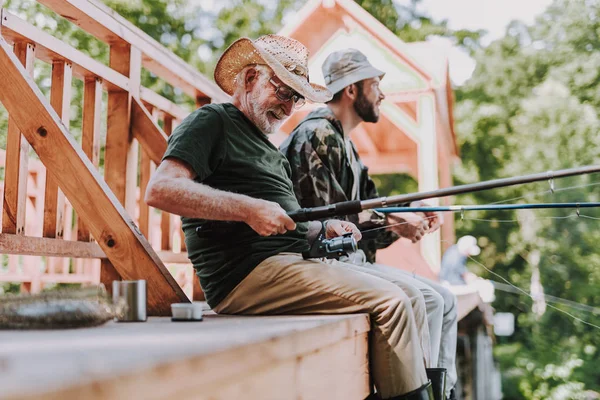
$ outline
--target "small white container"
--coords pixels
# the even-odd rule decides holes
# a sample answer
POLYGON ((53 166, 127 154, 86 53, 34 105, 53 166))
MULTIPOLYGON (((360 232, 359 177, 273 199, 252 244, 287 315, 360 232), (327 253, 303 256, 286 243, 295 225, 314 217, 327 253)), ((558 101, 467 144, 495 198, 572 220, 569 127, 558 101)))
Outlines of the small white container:
POLYGON ((203 317, 202 308, 204 302, 193 302, 191 303, 175 303, 171 304, 172 316, 172 321, 202 321, 203 317))

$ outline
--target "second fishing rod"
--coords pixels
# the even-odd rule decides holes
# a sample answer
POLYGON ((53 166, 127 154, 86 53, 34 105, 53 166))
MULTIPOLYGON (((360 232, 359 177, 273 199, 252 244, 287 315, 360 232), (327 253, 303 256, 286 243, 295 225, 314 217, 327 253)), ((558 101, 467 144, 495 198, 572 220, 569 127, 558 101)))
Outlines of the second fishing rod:
MULTIPOLYGON (((304 208, 287 213, 296 222, 302 222, 355 214, 367 209, 377 209, 381 211, 387 207, 409 204, 413 201, 444 197, 492 189, 548 180, 553 188, 553 179, 600 172, 600 165, 592 165, 568 169, 492 180, 450 187, 436 190, 384 197, 360 201, 350 201, 312 208, 304 208)), ((558 203, 554 203, 554 208, 559 208, 558 203)), ((541 208, 553 208, 551 207, 537 207, 541 208)), ((453 211, 451 210, 439 210, 443 211, 453 211)))

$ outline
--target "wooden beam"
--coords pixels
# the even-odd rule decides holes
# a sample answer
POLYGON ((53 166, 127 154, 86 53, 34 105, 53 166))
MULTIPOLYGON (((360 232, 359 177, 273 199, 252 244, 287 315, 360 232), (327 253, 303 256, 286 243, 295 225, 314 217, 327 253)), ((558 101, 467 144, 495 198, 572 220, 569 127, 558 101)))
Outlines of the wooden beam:
POLYGON ((188 116, 190 112, 153 91, 145 87, 140 87, 140 97, 143 101, 148 103, 154 107, 157 108, 175 119, 182 120, 188 116))
POLYGON ((110 66, 130 78, 130 93, 123 91, 108 91, 108 114, 105 156, 105 179, 119 200, 133 216, 134 212, 135 198, 135 185, 137 181, 137 170, 133 174, 132 169, 137 168, 137 158, 134 153, 136 152, 130 133, 131 96, 136 94, 135 89, 139 90, 139 85, 134 85, 135 81, 139 82, 141 71, 140 59, 141 55, 137 50, 128 45, 120 45, 112 44, 110 51, 110 66))
POLYGON ((164 154, 167 148, 167 136, 153 119, 151 115, 138 99, 133 99, 132 104, 132 130, 134 137, 138 140, 153 162, 158 165, 161 161, 164 154))
POLYGON ((106 258, 105 253, 97 243, 82 242, 65 240, 61 239, 32 237, 19 235, 0 233, 0 253, 9 254, 58 257, 79 258, 106 258))
POLYGON ((106 43, 113 45, 118 44, 122 45, 129 44, 139 49, 144 54, 143 66, 172 85, 181 89, 193 98, 203 95, 217 101, 226 101, 229 97, 216 85, 185 62, 148 35, 105 5, 92 0, 39 0, 39 2, 106 43))
MULTIPOLYGON (((151 159, 144 147, 142 146, 141 150, 140 167, 140 180, 138 205, 139 213, 139 227, 142 234, 148 238, 150 238, 150 208, 144 199, 146 190, 153 170, 153 164, 151 159)), ((159 110, 155 108, 152 111, 152 120, 155 124, 158 120, 159 110)))
POLYGON ((23 41, 31 42, 36 44, 36 58, 42 60, 51 64, 55 61, 62 61, 72 63, 73 74, 84 81, 87 78, 97 77, 102 79, 103 84, 107 90, 128 90, 129 80, 127 77, 99 62, 71 46, 14 15, 5 10, 2 10, 2 35, 9 42, 17 43, 23 41))
POLYGON ((88 225, 92 234, 122 277, 126 279, 146 279, 148 291, 148 308, 150 314, 170 315, 170 303, 188 301, 187 297, 143 236, 137 230, 131 219, 78 144, 66 129, 33 80, 28 75, 6 42, 0 38, 0 68, 5 78, 0 80, 0 101, 13 117, 18 127, 34 149, 41 160, 68 196, 77 213, 88 225))
MULTIPOLYGON (((7 136, 5 162, 4 193, 2 224, 2 232, 7 233, 25 234, 25 229, 26 211, 27 189, 28 173, 29 145, 27 141, 21 134, 14 120, 9 116, 7 136)), ((27 72, 31 75, 33 72, 33 68, 35 56, 34 51, 34 46, 24 42, 16 44, 14 50, 19 61, 24 65, 27 72)))
MULTIPOLYGON (((67 129, 69 128, 72 75, 71 65, 61 61, 53 62, 52 69, 52 78, 50 103, 67 129)), ((57 183, 52 176, 46 176, 46 182, 44 202, 43 236, 52 238, 56 237, 63 238, 64 230, 64 196, 60 190, 57 183)))
MULTIPOLYGON (((101 80, 94 78, 89 78, 85 80, 84 87, 83 113, 82 130, 82 149, 96 169, 99 165, 99 155, 100 145, 99 141, 102 103, 102 93, 101 80)), ((91 236, 89 230, 84 221, 79 218, 78 225, 77 239, 81 241, 91 241, 91 236)))
MULTIPOLYGON (((161 211, 161 250, 173 250, 172 241, 171 229, 172 223, 172 215, 164 211, 161 211)), ((164 130, 166 135, 170 136, 172 132, 173 126, 173 119, 165 115, 164 124, 164 130)))

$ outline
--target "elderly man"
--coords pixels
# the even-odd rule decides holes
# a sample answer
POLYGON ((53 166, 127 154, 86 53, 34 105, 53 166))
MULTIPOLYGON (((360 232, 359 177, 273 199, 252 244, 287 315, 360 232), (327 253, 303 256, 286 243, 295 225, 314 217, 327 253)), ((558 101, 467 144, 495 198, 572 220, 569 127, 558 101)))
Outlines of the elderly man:
MULTIPOLYGON (((295 192, 301 207, 314 207, 352 200, 363 200, 379 197, 376 189, 350 138, 351 131, 361 122, 375 123, 379 120, 380 104, 385 97, 378 86, 385 73, 372 66, 363 53, 354 49, 347 49, 329 54, 322 67, 323 73, 327 87, 334 95, 324 108, 316 109, 303 119, 281 146, 281 150, 290 161, 295 192)), ((375 253, 377 249, 386 247, 402 236, 416 243, 427 232, 434 232, 441 224, 441 217, 434 213, 428 213, 422 217, 416 214, 390 214, 386 216, 371 210, 347 217, 366 233, 360 244, 360 253, 344 261, 365 267, 373 273, 384 274, 385 278, 400 286, 408 293, 418 289, 422 294, 426 303, 431 344, 431 358, 428 364, 428 375, 432 380, 434 393, 439 398, 454 397, 452 390, 457 378, 455 366, 457 319, 455 296, 442 285, 388 266, 375 264, 375 253), (444 383, 445 369, 448 373, 448 385, 444 383)))
POLYGON ((206 105, 188 116, 169 138, 168 148, 147 189, 146 201, 149 205, 181 216, 189 258, 194 265, 209 304, 217 313, 253 315, 369 313, 372 325, 370 348, 372 374, 378 397, 386 399, 431 399, 432 393, 425 369, 424 344, 420 336, 427 324, 424 303, 411 304, 410 296, 396 285, 373 274, 364 273, 364 268, 339 262, 326 263, 318 260, 304 260, 301 254, 318 235, 324 233, 328 239, 351 231, 357 240, 362 236, 353 223, 335 220, 296 224, 286 213, 300 208, 294 194, 289 162, 267 139, 293 111, 305 101, 322 102, 331 99, 331 93, 325 88, 309 83, 307 69, 308 51, 300 42, 281 36, 267 35, 254 41, 244 38, 233 43, 220 58, 215 70, 215 82, 232 97, 231 103, 206 105), (238 221, 225 236, 215 228, 215 221, 238 221))

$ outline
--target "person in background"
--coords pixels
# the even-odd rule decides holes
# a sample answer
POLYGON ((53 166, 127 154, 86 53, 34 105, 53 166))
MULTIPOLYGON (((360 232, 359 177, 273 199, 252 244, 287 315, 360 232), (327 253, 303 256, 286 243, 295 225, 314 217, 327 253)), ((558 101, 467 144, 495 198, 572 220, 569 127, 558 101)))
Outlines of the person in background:
POLYGON ((476 256, 480 254, 481 250, 477 243, 477 239, 469 234, 460 238, 455 245, 453 245, 447 249, 442 258, 440 276, 440 281, 447 282, 451 285, 464 285, 473 282, 478 279, 478 276, 468 271, 466 264, 468 256, 476 256))

